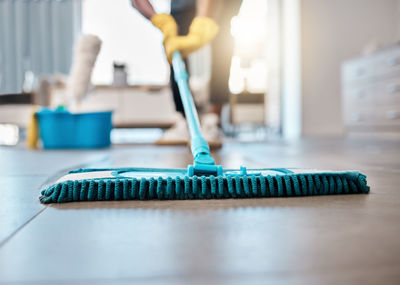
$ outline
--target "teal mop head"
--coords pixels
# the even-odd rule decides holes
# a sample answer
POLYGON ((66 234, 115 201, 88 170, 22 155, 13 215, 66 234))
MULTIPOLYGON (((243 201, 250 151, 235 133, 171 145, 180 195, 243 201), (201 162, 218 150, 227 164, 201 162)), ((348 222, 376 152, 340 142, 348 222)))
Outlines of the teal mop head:
POLYGON ((357 171, 321 171, 297 169, 247 169, 243 167, 237 170, 223 169, 221 165, 216 165, 210 154, 209 147, 201 133, 197 114, 187 82, 187 75, 184 64, 178 52, 173 55, 173 64, 176 80, 180 91, 191 136, 191 148, 194 159, 194 164, 185 169, 126 168, 106 169, 81 169, 70 172, 42 191, 40 199, 41 203, 56 203, 80 201, 138 200, 165 199, 213 199, 236 198, 280 197, 334 194, 345 194, 368 193, 370 189, 367 185, 366 176, 357 171))
POLYGON ((126 169, 82 169, 71 172, 43 191, 39 201, 43 203, 56 203, 82 201, 133 200, 207 199, 244 198, 279 197, 334 194, 347 194, 368 193, 370 189, 367 185, 366 176, 356 171, 334 172, 313 172, 297 169, 270 169, 246 170, 242 169, 243 173, 233 170, 224 170, 222 175, 196 176, 189 176, 186 169, 150 169, 128 168, 126 169))

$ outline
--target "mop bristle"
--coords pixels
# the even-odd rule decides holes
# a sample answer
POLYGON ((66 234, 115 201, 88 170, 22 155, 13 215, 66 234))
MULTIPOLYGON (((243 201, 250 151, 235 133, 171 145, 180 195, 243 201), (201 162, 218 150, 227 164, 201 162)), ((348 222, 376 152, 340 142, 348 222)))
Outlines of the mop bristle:
POLYGON ((276 197, 340 194, 347 194, 368 193, 370 189, 367 185, 366 176, 356 171, 341 172, 275 175, 271 176, 256 175, 242 176, 194 176, 159 178, 130 178, 69 180, 57 183, 42 191, 40 199, 41 203, 56 203, 82 201, 138 200, 155 200, 208 199, 276 197))

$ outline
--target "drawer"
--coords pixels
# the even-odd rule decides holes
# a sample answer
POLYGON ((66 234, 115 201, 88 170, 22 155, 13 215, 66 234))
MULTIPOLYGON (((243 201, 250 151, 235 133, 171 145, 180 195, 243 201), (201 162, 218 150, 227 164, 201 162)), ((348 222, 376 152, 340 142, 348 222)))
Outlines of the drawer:
POLYGON ((348 84, 342 87, 342 92, 343 102, 346 104, 354 105, 367 104, 371 105, 374 104, 375 98, 378 91, 379 86, 376 84, 364 84, 352 85, 348 84))
POLYGON ((344 117, 345 125, 348 126, 369 125, 373 125, 376 120, 376 115, 373 110, 370 106, 359 106, 358 108, 354 108, 350 105, 346 105, 345 107, 344 105, 344 117))
POLYGON ((360 57, 355 59, 344 62, 342 66, 342 82, 356 82, 354 83, 362 82, 365 78, 365 80, 369 80, 373 79, 378 81, 389 77, 400 77, 400 45, 391 48, 385 49, 367 56, 360 57))
POLYGON ((382 106, 391 107, 400 105, 400 77, 383 81, 377 85, 376 92, 374 100, 374 103, 378 106, 382 106))
POLYGON ((378 76, 383 78, 387 77, 396 76, 400 77, 400 48, 395 49, 387 51, 388 52, 382 52, 377 58, 378 64, 377 62, 376 71, 378 76))
POLYGON ((400 126, 400 105, 396 106, 390 107, 382 107, 374 108, 370 106, 361 106, 357 109, 350 108, 347 106, 344 111, 345 112, 344 116, 345 124, 348 126, 400 126))
POLYGON ((346 82, 350 82, 356 80, 360 80, 367 79, 373 77, 377 75, 377 71, 375 66, 381 63, 378 58, 372 57, 363 57, 358 59, 345 62, 342 66, 342 81, 346 82))
POLYGON ((375 119, 372 125, 379 126, 400 126, 400 106, 396 106, 398 107, 390 108, 385 108, 379 109, 375 112, 374 117, 375 119))
POLYGON ((355 106, 367 104, 367 105, 380 106, 387 106, 400 105, 400 77, 382 81, 377 81, 377 83, 368 84, 360 85, 347 85, 343 87, 343 100, 344 104, 349 105, 355 106))

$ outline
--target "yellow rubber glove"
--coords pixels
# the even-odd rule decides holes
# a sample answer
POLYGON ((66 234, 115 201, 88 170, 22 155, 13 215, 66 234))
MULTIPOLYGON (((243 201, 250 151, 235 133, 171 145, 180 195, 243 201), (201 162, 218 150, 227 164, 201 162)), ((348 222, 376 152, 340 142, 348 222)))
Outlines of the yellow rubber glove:
POLYGON ((183 57, 184 57, 206 45, 214 39, 218 32, 218 26, 216 22, 210 18, 206 17, 195 17, 192 22, 190 26, 188 35, 184 36, 175 36, 170 38, 165 42, 165 46, 167 58, 171 64, 172 58, 172 54, 176 51, 180 51, 183 57))
POLYGON ((178 30, 176 22, 174 18, 170 15, 163 13, 161 14, 156 14, 150 19, 153 25, 160 29, 163 34, 164 38, 163 41, 164 45, 167 40, 171 37, 173 37, 177 35, 177 30, 178 30))

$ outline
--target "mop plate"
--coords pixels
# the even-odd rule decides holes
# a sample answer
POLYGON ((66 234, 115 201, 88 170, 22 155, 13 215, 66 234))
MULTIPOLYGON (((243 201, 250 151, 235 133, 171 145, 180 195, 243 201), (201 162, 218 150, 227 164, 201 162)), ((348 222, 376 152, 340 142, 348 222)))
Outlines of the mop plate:
POLYGON ((220 175, 188 175, 188 169, 137 168, 85 169, 75 170, 60 178, 52 184, 44 186, 40 198, 41 203, 57 203, 83 201, 150 200, 214 199, 241 198, 281 197, 340 194, 365 194, 369 193, 370 188, 367 184, 366 176, 358 171, 327 171, 307 169, 284 168, 270 169, 247 169, 242 167, 238 169, 224 169, 220 175))

